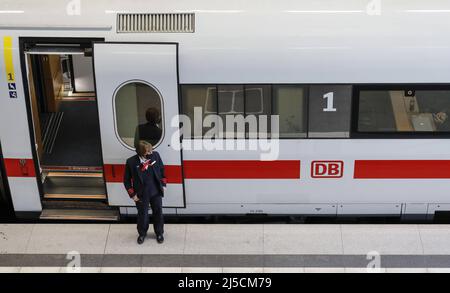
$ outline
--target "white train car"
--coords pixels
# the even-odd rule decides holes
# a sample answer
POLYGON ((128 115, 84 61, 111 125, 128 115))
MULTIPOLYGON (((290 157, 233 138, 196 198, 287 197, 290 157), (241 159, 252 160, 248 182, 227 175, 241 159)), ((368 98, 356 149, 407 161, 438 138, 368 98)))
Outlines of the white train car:
POLYGON ((122 184, 125 159, 134 154, 133 142, 136 126, 145 122, 145 110, 152 106, 160 111, 162 136, 154 145, 166 164, 168 187, 164 201, 165 213, 177 215, 239 215, 252 214, 325 216, 366 215, 432 218, 437 211, 450 211, 450 93, 450 21, 450 4, 446 1, 388 1, 370 0, 320 1, 227 1, 207 0, 59 1, 3 0, 0 6, 1 55, 0 60, 0 138, 2 156, 3 204, 11 206, 18 217, 39 217, 43 219, 100 219, 113 220, 136 211, 122 184), (196 122, 192 128, 200 131, 189 135, 183 133, 181 150, 175 147, 180 131, 180 113, 192 118, 196 106, 204 115, 279 115, 279 140, 274 134, 263 149, 264 138, 251 138, 248 129, 234 137, 218 138, 213 142, 230 147, 207 149, 202 136, 209 130, 196 122), (256 142, 261 148, 231 148, 232 144, 256 142), (276 152, 275 158, 260 160, 269 152, 276 152))

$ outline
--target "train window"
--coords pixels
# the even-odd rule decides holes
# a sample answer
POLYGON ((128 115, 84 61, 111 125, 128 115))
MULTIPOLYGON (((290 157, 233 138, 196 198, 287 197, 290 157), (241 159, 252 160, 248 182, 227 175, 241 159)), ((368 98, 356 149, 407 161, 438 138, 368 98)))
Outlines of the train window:
POLYGON ((133 81, 122 85, 117 89, 114 97, 116 128, 117 134, 123 143, 130 147, 134 148, 138 140, 145 140, 149 142, 154 146, 158 145, 163 135, 162 104, 162 100, 160 94, 153 86, 141 81, 133 81))
POLYGON ((357 132, 446 132, 450 131, 450 91, 444 90, 424 90, 402 89, 400 90, 360 90, 359 95, 358 121, 357 132))
MULTIPOLYGON (((271 102, 271 85, 245 85, 245 94, 244 98, 245 102, 245 113, 246 117, 253 116, 255 121, 254 126, 256 127, 251 127, 250 125, 246 124, 247 137, 252 138, 257 138, 259 133, 264 138, 269 137, 270 129, 271 102), (264 120, 260 121, 260 116, 263 115, 267 118, 266 123, 264 120), (261 124, 258 122, 262 122, 261 124)), ((250 121, 249 117, 247 120, 250 121)))
POLYGON ((184 85, 182 88, 182 113, 188 116, 191 122, 190 124, 191 128, 189 134, 188 129, 183 127, 183 135, 187 138, 196 138, 203 137, 214 125, 211 125, 212 127, 204 127, 202 122, 203 122, 206 117, 218 114, 217 113, 217 91, 215 85, 184 85), (201 121, 194 119, 194 112, 196 108, 201 109, 202 119, 201 121), (194 123, 197 120, 201 123, 194 123))
POLYGON ((223 124, 223 130, 219 128, 219 136, 227 138, 234 137, 245 138, 245 129, 238 129, 238 123, 233 123, 232 126, 234 128, 227 127, 226 119, 229 119, 240 115, 244 116, 244 89, 243 85, 219 85, 217 89, 218 99, 218 115, 222 118, 223 124))
POLYGON ((183 127, 183 134, 185 138, 217 137, 228 138, 263 138, 270 137, 271 131, 271 115, 279 115, 279 138, 299 138, 307 136, 307 87, 298 85, 284 85, 256 84, 236 85, 225 84, 221 85, 182 85, 182 113, 189 117, 191 124, 190 133, 183 127), (200 124, 200 119, 194 119, 195 109, 200 107, 204 123, 200 124), (226 118, 235 118, 230 129, 226 128, 226 118), (215 117, 219 117, 222 121, 222 125, 215 121, 215 117), (218 132, 211 132, 212 128, 218 132), (267 120, 261 116, 267 116, 267 120), (242 130, 237 128, 242 126, 242 130), (219 114, 214 116, 211 114, 219 114))
POLYGON ((273 87, 273 114, 279 115, 279 138, 293 138, 306 137, 306 120, 307 114, 305 91, 304 87, 293 85, 281 85, 273 87))

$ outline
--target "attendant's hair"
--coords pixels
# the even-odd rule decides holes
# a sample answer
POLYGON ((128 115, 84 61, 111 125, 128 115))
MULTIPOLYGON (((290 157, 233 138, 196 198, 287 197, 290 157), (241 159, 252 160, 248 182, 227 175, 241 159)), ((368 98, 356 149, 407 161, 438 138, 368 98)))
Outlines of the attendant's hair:
POLYGON ((148 151, 152 151, 153 149, 153 145, 148 142, 144 140, 140 140, 137 146, 136 145, 136 150, 137 154, 141 156, 145 156, 145 155, 148 151))

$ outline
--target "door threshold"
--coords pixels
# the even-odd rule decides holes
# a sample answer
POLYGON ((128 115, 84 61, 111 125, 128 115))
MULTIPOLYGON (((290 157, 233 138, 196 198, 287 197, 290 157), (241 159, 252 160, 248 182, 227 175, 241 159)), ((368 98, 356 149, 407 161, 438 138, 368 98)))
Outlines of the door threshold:
POLYGON ((94 210, 72 209, 44 209, 40 215, 40 219, 45 220, 76 220, 99 221, 119 221, 119 212, 116 210, 94 210))
POLYGON ((101 166, 57 166, 45 165, 41 165, 41 169, 45 172, 50 172, 55 171, 55 172, 59 171, 63 171, 82 172, 103 172, 103 167, 101 166))
POLYGON ((51 171, 46 175, 49 177, 92 177, 103 178, 103 173, 99 172, 65 172, 51 171))

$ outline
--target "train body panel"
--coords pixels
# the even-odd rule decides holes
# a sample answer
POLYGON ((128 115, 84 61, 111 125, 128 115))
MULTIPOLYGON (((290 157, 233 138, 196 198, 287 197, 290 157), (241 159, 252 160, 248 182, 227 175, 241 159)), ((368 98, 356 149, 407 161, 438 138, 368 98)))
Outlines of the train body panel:
MULTIPOLYGON (((348 108, 348 124, 352 123, 350 110, 354 105, 354 87, 361 85, 410 85, 445 86, 450 84, 450 59, 448 53, 450 46, 449 4, 441 1, 397 1, 393 2, 367 1, 316 2, 306 1, 190 1, 184 4, 177 1, 127 1, 111 3, 104 1, 14 1, 7 0, 0 4, 0 27, 3 53, 0 57, 0 95, 4 97, 0 102, 0 139, 15 211, 42 211, 40 180, 35 178, 40 166, 36 157, 31 134, 36 136, 30 118, 35 116, 27 94, 28 62, 21 46, 23 38, 42 38, 43 42, 75 38, 105 40, 94 51, 95 72, 104 174, 109 206, 120 207, 122 214, 134 214, 133 204, 121 184, 124 160, 134 153, 132 147, 125 145, 117 132, 114 99, 118 84, 134 80, 144 80, 163 92, 162 114, 167 134, 156 148, 163 156, 173 182, 169 182, 165 204, 168 212, 182 215, 197 214, 246 214, 250 213, 326 215, 369 214, 382 215, 425 214, 448 209, 450 187, 447 169, 450 158, 450 142, 446 136, 422 138, 413 137, 368 139, 352 137, 353 125, 347 125, 342 135, 328 140, 323 130, 315 140, 311 130, 309 138, 279 139, 278 157, 270 163, 260 160, 262 151, 240 150, 193 150, 186 148, 179 152, 169 148, 176 128, 170 128, 173 116, 182 111, 181 90, 184 85, 207 84, 288 84, 304 85, 312 96, 311 85, 330 87, 342 85, 348 108), (196 19, 194 32, 118 33, 117 13, 192 13, 196 19), (121 43, 124 47, 121 58, 137 44, 151 43, 162 48, 171 44, 179 48, 167 61, 169 75, 157 84, 157 69, 151 69, 143 51, 140 65, 138 54, 128 61, 97 55, 107 43, 121 43), (164 92, 165 82, 171 82, 171 93, 164 92), (420 175, 415 176, 407 171, 415 168, 420 175), (325 168, 335 168, 330 174, 325 168), (18 97, 10 97, 12 91, 18 97)), ((189 145, 195 141, 185 137, 183 143, 189 145)))
MULTIPOLYGON (((281 140, 279 161, 288 160, 300 160, 300 167, 299 178, 290 179, 288 173, 285 178, 277 179, 247 178, 240 178, 238 171, 234 179, 226 179, 190 178, 189 170, 185 170, 186 176, 186 191, 189 195, 187 199, 187 204, 193 204, 205 202, 210 204, 231 203, 260 203, 269 204, 280 203, 285 204, 316 203, 424 203, 439 203, 445 201, 450 190, 448 180, 435 178, 391 178, 392 174, 374 174, 377 178, 355 178, 359 172, 355 169, 355 160, 386 160, 396 162, 407 160, 430 160, 435 161, 435 168, 439 172, 439 162, 448 158, 446 152, 450 142, 446 140, 377 140, 321 139, 319 140, 281 140), (313 178, 313 170, 312 165, 314 161, 343 161, 340 177, 333 178, 321 177, 313 178)), ((251 154, 239 151, 224 151, 206 152, 184 151, 184 157, 186 161, 197 160, 201 161, 218 160, 258 160, 258 153, 251 154)), ((254 172, 257 178, 259 170, 255 167, 254 172)), ((356 168, 363 168, 357 164, 356 168)))
POLYGON ((177 1, 128 1, 111 3, 107 1, 74 1, 62 2, 48 0, 37 3, 30 1, 4 1, 0 28, 15 36, 24 35, 28 36, 77 37, 105 37, 106 41, 153 42, 180 42, 180 83, 436 83, 447 83, 450 79, 449 67, 450 61, 446 53, 450 45, 449 39, 440 37, 449 33, 448 16, 449 4, 441 1, 399 1, 377 4, 377 1, 312 2, 308 1, 226 1, 191 1, 181 4, 177 1), (175 13, 190 12, 195 13, 195 33, 116 33, 116 13, 175 13), (80 2, 80 9, 72 8, 67 3, 76 4, 80 2), (23 28, 19 32, 13 28, 23 28))

